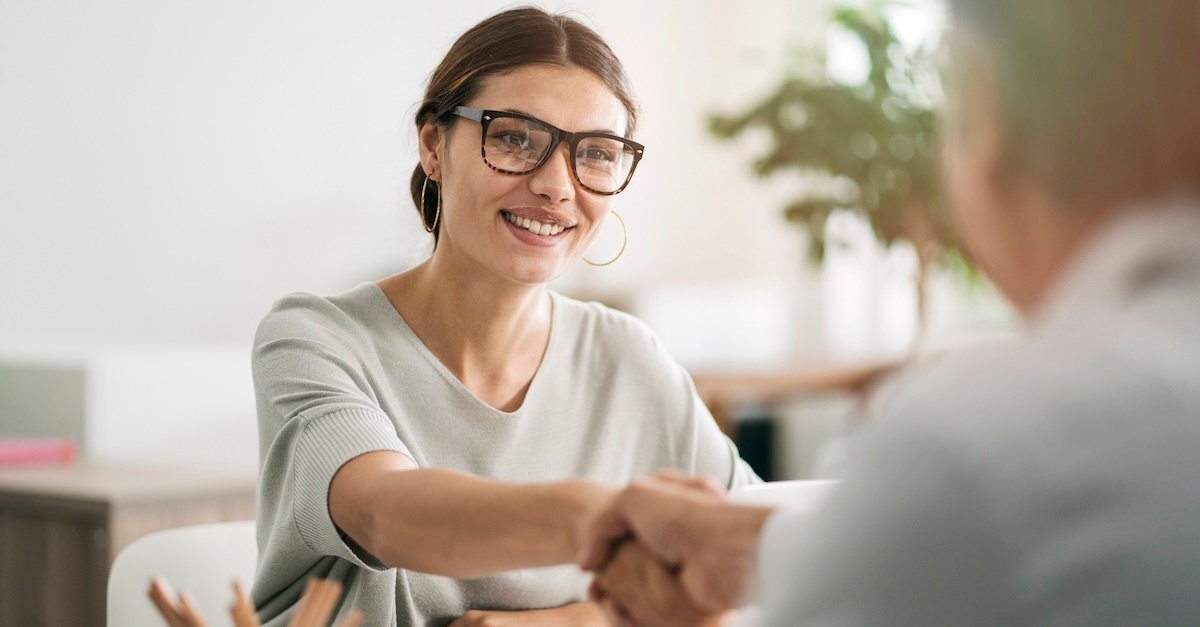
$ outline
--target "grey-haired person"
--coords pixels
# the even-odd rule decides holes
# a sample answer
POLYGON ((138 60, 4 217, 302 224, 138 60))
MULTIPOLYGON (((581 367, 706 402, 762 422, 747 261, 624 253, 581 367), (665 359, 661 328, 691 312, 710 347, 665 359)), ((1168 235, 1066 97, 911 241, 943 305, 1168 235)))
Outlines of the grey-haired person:
POLYGON ((946 192, 959 235, 971 255, 1027 320, 1021 340, 955 353, 908 377, 888 398, 879 420, 862 434, 841 487, 818 516, 735 506, 676 480, 638 480, 599 518, 582 565, 601 569, 596 593, 627 622, 671 623, 642 592, 674 582, 702 612, 738 606, 760 584, 768 626, 1198 625, 1200 617, 1200 354, 1200 3, 1189 0, 951 0, 949 110, 944 121, 946 192), (615 543, 631 533, 638 543, 615 543))

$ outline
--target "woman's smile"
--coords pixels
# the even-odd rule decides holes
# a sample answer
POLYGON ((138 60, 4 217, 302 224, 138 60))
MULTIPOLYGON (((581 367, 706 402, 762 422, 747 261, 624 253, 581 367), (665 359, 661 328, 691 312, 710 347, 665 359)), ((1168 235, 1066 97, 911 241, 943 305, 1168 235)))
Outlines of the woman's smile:
POLYGON ((555 216, 543 210, 521 209, 501 212, 506 226, 515 237, 526 244, 543 247, 552 247, 564 239, 566 234, 574 230, 575 225, 567 222, 564 218, 555 216))

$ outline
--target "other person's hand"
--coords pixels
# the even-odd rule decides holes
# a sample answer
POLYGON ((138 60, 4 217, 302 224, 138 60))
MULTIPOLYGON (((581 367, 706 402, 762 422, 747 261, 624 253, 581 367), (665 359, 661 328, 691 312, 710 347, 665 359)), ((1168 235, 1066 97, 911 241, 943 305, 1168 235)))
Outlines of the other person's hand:
POLYGON ((712 613, 697 606, 680 587, 675 575, 633 541, 625 541, 617 548, 613 557, 594 579, 590 591, 592 597, 605 611, 611 623, 620 627, 637 626, 668 627, 718 627, 724 623, 728 613, 712 613))
POLYGON ((676 474, 658 475, 633 482, 615 498, 610 506, 596 517, 579 558, 579 565, 586 570, 599 570, 612 559, 616 546, 631 536, 656 560, 676 571, 679 583, 700 609, 713 612, 740 607, 746 599, 750 581, 756 570, 758 535, 772 509, 733 505, 694 478, 684 478, 676 474))

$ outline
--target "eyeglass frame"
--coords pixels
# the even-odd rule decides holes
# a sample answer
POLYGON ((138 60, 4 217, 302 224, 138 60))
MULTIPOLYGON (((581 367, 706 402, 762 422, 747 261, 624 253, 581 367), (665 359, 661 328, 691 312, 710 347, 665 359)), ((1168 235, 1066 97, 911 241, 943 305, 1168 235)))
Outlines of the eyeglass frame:
POLYGON ((463 106, 456 106, 448 113, 479 123, 481 127, 481 156, 488 167, 500 173, 519 176, 531 174, 542 168, 563 141, 567 141, 569 153, 569 163, 573 178, 582 187, 591 193, 608 196, 616 195, 627 187, 644 153, 644 146, 627 138, 608 133, 598 132, 568 132, 535 117, 514 112, 483 109, 463 106), (487 160, 486 152, 487 128, 496 117, 507 117, 521 119, 536 123, 549 129, 552 133, 550 146, 552 146, 532 168, 523 172, 507 170, 497 167, 487 160), (580 179, 576 167, 576 151, 579 141, 590 137, 598 137, 619 141, 633 148, 633 162, 624 182, 614 191, 604 192, 591 188, 580 179))

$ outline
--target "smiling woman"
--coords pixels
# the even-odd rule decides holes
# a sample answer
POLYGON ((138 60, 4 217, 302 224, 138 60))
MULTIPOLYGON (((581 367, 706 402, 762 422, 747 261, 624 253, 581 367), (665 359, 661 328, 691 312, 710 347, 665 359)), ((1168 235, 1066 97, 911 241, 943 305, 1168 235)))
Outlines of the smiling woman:
POLYGON ((707 476, 730 488, 757 481, 697 397, 690 379, 641 322, 597 304, 572 301, 545 287, 582 258, 632 177, 645 148, 631 139, 637 112, 620 63, 596 33, 572 19, 524 7, 492 16, 462 35, 433 74, 416 118, 420 160, 411 182, 413 199, 436 244, 431 259, 408 271, 328 297, 294 293, 279 301, 259 326, 253 357, 260 431, 259 571, 252 593, 260 616, 268 626, 287 622, 310 575, 340 580, 348 590, 340 615, 358 606, 372 624, 427 625, 520 624, 606 624, 598 607, 583 600, 588 581, 572 564, 593 516, 614 497, 613 487, 666 467, 707 476))
POLYGON ((521 66, 480 80, 477 92, 450 110, 446 121, 418 123, 421 154, 420 172, 428 172, 421 184, 425 200, 423 219, 438 239, 434 263, 460 256, 521 284, 545 283, 557 277, 585 253, 613 206, 614 195, 626 187, 643 147, 621 136, 632 117, 610 86, 592 72, 576 66, 542 63, 521 66), (430 194, 441 204, 430 209, 430 194), (590 130, 578 132, 562 131, 560 127, 590 130))

